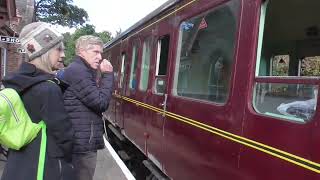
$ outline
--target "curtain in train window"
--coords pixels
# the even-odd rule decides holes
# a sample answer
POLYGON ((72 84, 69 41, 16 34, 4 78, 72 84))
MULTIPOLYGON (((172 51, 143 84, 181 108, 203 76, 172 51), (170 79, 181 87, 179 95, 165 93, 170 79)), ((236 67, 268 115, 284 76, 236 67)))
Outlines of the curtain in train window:
POLYGON ((179 96, 181 96, 198 99, 210 101, 218 103, 225 103, 229 94, 229 87, 232 71, 234 61, 235 41, 237 29, 237 20, 239 9, 239 1, 233 0, 212 10, 193 18, 183 21, 180 26, 180 35, 178 51, 177 64, 175 78, 175 84, 174 93, 179 96))
POLYGON ((130 75, 129 88, 132 89, 136 89, 137 79, 137 74, 136 76, 137 70, 138 53, 138 42, 134 43, 132 51, 131 66, 130 75))
POLYGON ((139 85, 140 90, 144 91, 146 90, 148 86, 149 74, 150 67, 151 51, 151 38, 147 38, 144 42, 143 47, 142 60, 141 64, 141 68, 140 85, 139 85))
POLYGON ((320 72, 320 38, 319 21, 320 13, 318 9, 320 6, 320 0, 299 1, 285 0, 278 1, 274 0, 269 0, 262 3, 261 11, 256 70, 256 78, 261 80, 256 83, 253 96, 253 105, 256 111, 259 113, 295 122, 303 123, 310 120, 313 116, 316 109, 316 103, 318 91, 318 85, 305 83, 294 83, 298 78, 301 82, 305 79, 308 80, 319 78, 320 72), (280 83, 273 83, 263 82, 272 79, 279 79, 280 83))

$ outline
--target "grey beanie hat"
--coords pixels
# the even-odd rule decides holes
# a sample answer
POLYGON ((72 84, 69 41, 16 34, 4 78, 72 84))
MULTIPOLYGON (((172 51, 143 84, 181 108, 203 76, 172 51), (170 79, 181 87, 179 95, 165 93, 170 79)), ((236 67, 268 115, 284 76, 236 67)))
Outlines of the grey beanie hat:
POLYGON ((24 48, 29 57, 28 61, 30 61, 44 54, 48 51, 53 47, 59 43, 62 42, 63 38, 62 34, 61 34, 53 28, 50 24, 42 22, 35 22, 25 26, 22 30, 19 37, 21 44, 22 48, 24 48))

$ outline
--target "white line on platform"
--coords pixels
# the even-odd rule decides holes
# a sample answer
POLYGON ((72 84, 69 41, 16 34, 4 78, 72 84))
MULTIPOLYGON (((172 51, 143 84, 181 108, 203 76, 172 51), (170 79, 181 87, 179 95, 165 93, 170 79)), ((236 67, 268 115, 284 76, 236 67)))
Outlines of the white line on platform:
POLYGON ((104 139, 105 144, 108 150, 120 168, 128 180, 135 180, 135 178, 131 173, 130 171, 123 162, 117 154, 110 144, 105 138, 106 137, 103 137, 104 139))

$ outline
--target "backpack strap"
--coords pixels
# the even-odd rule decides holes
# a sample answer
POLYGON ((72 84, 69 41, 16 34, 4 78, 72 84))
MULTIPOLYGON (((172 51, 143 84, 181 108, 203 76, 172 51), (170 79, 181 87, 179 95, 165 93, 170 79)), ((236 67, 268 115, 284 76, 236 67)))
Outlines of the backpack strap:
POLYGON ((44 176, 45 157, 46 153, 47 138, 46 131, 46 125, 43 120, 38 123, 40 125, 42 130, 41 131, 41 140, 40 149, 39 158, 37 174, 37 180, 43 180, 44 176))
MULTIPOLYGON (((37 180, 43 180, 44 176, 45 160, 46 154, 47 142, 46 125, 44 121, 43 120, 39 122, 38 125, 40 125, 41 129, 41 139, 40 148, 38 164, 37 175, 37 180)), ((42 81, 39 82, 33 85, 33 86, 35 85, 46 81, 52 83, 56 84, 61 87, 61 82, 59 79, 55 78, 54 79, 50 79, 42 81)), ((25 91, 22 92, 22 93, 23 94, 25 91)), ((29 86, 28 90, 30 88, 29 86)))
MULTIPOLYGON (((38 165, 37 174, 37 180, 43 180, 44 176, 45 159, 46 155, 47 139, 46 129, 46 125, 44 121, 40 121, 38 124, 40 125, 41 129, 41 140, 40 149, 38 165)), ((54 79, 46 80, 48 82, 56 84, 60 86, 61 82, 59 79, 55 78, 54 79)))
POLYGON ((54 78, 46 81, 51 82, 57 84, 60 88, 63 93, 65 92, 65 91, 69 86, 69 84, 62 80, 58 78, 54 78))
MULTIPOLYGON (((44 176, 45 159, 46 155, 47 138, 46 129, 46 125, 43 120, 38 123, 40 125, 41 129, 41 140, 39 156, 38 164, 37 175, 37 180, 43 180, 44 176)), ((55 82, 51 80, 46 80, 46 81, 57 84, 55 82)))
MULTIPOLYGON (((44 121, 43 120, 38 123, 40 125, 41 129, 41 139, 40 148, 38 164, 37 175, 37 180, 43 180, 44 176, 45 159, 46 155, 47 142, 46 125, 44 121)), ((46 80, 46 81, 57 84, 54 81, 50 80, 46 80)))
MULTIPOLYGON (((41 139, 40 148, 38 164, 37 175, 37 180, 43 180, 44 176, 45 159, 46 155, 47 142, 46 125, 44 121, 43 120, 39 122, 38 125, 40 125, 41 129, 41 139)), ((51 80, 44 80, 55 84, 57 83, 51 80)), ((45 81, 40 81, 43 82, 45 81)))

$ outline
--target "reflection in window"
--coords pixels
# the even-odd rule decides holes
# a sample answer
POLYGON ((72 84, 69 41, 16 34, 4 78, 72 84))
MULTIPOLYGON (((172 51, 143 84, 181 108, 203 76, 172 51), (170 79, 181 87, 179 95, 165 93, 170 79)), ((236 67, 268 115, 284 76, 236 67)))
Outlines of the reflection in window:
POLYGON ((315 112, 316 107, 318 87, 314 85, 296 84, 291 84, 265 83, 256 83, 254 95, 254 107, 256 111, 263 114, 277 117, 286 119, 297 122, 304 122, 310 120, 313 116, 315 112))
POLYGON ((237 28, 237 19, 239 7, 239 3, 237 0, 233 0, 212 11, 207 12, 201 15, 182 22, 180 26, 180 35, 177 64, 177 70, 175 77, 175 95, 211 101, 219 103, 223 103, 228 99, 230 81, 234 56, 235 43, 235 39, 237 28))
POLYGON ((138 45, 136 44, 133 46, 132 55, 131 67, 130 76, 129 87, 130 89, 134 89, 136 88, 137 78, 136 73, 137 69, 138 53, 138 45))
POLYGON ((149 38, 147 39, 146 39, 143 45, 143 50, 142 59, 141 68, 140 85, 140 90, 146 91, 145 90, 147 89, 149 77, 150 62, 151 56, 151 39, 149 38))
POLYGON ((119 88, 122 88, 123 86, 124 79, 125 73, 126 62, 125 61, 126 57, 125 53, 122 53, 121 58, 121 62, 120 77, 119 88))

